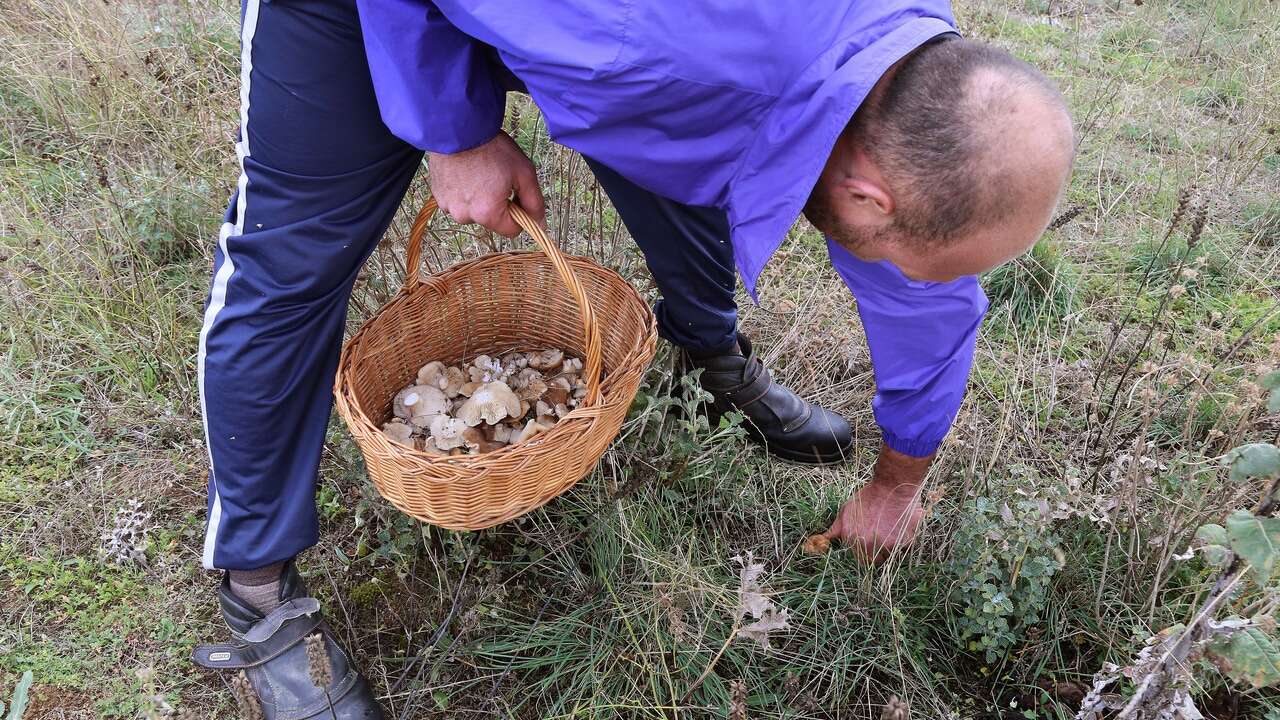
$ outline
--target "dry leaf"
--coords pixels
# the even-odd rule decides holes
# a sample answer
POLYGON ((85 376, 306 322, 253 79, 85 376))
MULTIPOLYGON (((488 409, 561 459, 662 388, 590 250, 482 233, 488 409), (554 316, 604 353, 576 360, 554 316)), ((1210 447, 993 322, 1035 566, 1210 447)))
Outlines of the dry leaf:
POLYGON ((739 628, 738 637, 758 641, 764 650, 770 650, 769 632, 785 630, 789 628, 787 609, 776 609, 770 602, 770 607, 765 611, 760 619, 749 625, 739 628))

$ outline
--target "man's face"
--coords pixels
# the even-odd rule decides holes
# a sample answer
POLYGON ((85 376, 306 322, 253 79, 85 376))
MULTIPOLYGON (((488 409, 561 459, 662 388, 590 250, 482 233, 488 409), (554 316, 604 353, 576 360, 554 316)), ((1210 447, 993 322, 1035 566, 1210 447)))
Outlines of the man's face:
POLYGON ((868 201, 865 195, 849 191, 848 184, 824 174, 809 197, 803 212, 807 219, 819 230, 860 258, 868 261, 889 260, 910 278, 923 281, 947 282, 966 275, 976 275, 1008 262, 1029 249, 1046 229, 1064 187, 1070 170, 1067 164, 1056 178, 1042 178, 1037 187, 1023 189, 1022 196, 1012 212, 999 220, 980 225, 959 235, 942 240, 919 237, 911 228, 916 225, 900 207, 888 214, 871 209, 885 205, 868 201))
POLYGON ((863 260, 889 260, 911 279, 923 281, 947 282, 966 275, 976 275, 1008 262, 1029 249, 1043 232, 1051 218, 1056 199, 1038 203, 1033 207, 1024 206, 1002 221, 941 242, 917 239, 897 223, 885 225, 863 225, 844 219, 829 200, 830 195, 815 190, 804 210, 805 216, 815 227, 863 260))

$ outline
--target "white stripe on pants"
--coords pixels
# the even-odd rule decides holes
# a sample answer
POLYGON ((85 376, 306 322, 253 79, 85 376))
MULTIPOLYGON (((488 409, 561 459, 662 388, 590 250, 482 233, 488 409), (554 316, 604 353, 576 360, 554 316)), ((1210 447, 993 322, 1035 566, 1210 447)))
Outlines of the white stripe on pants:
POLYGON ((220 494, 218 490, 211 443, 209 439, 209 429, 206 399, 205 368, 208 335, 219 313, 225 305, 228 282, 236 270, 228 245, 229 238, 243 235, 247 203, 248 178, 245 169, 245 158, 250 155, 248 126, 252 64, 252 42, 258 19, 259 0, 247 0, 242 26, 240 88, 240 139, 235 145, 240 172, 237 185, 237 203, 234 223, 223 223, 219 233, 218 247, 222 256, 222 263, 217 267, 199 338, 198 363, 198 385, 210 464, 209 475, 212 496, 202 554, 202 564, 209 569, 214 569, 214 552, 222 511, 220 494))

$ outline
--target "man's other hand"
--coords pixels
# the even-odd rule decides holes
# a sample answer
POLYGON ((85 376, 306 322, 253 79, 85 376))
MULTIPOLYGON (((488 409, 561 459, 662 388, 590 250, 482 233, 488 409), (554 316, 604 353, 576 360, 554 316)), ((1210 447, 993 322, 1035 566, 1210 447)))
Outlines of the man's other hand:
POLYGON ((828 540, 837 539, 854 548, 864 558, 872 562, 882 562, 896 549, 908 546, 914 541, 923 513, 920 494, 923 481, 933 457, 918 458, 905 455, 883 445, 871 480, 848 500, 825 536, 828 540))
POLYGON ((545 222, 545 204, 532 162, 505 132, 500 131, 492 139, 477 147, 454 154, 429 153, 431 190, 440 209, 458 222, 464 224, 477 223, 508 238, 514 237, 521 231, 508 209, 508 201, 513 192, 519 205, 538 223, 545 222))

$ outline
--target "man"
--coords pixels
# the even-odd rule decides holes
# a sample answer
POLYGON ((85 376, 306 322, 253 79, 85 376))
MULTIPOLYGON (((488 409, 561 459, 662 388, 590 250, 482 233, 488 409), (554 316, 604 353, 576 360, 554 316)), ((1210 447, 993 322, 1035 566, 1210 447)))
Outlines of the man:
POLYGON ((810 3, 644 3, 601 1, 358 0, 313 1, 245 0, 241 49, 240 179, 219 240, 199 354, 200 383, 212 469, 204 564, 228 571, 218 595, 236 643, 196 649, 200 664, 235 671, 240 695, 270 718, 331 717, 381 718, 369 691, 319 619, 318 603, 305 595, 291 558, 317 541, 314 487, 349 294, 359 268, 387 226, 426 150, 433 192, 447 214, 512 237, 518 230, 506 208, 510 195, 538 219, 546 212, 532 164, 500 128, 508 89, 526 90, 542 110, 552 138, 583 153, 644 253, 663 297, 656 310, 663 336, 680 347, 720 409, 740 408, 755 439, 781 459, 813 463, 840 462, 851 449, 848 423, 772 382, 749 341, 736 331, 735 275, 753 296, 759 271, 802 211, 827 237, 833 264, 857 299, 874 363, 877 391, 873 410, 885 437, 872 479, 849 500, 829 532, 875 555, 911 541, 920 518, 919 485, 960 404, 986 300, 973 276, 1024 251, 1045 228, 1069 173, 1073 151, 1071 123, 1059 94, 1037 71, 999 51, 956 37, 948 4, 940 0, 810 3), (308 672, 306 645, 327 649, 331 680, 308 672))

